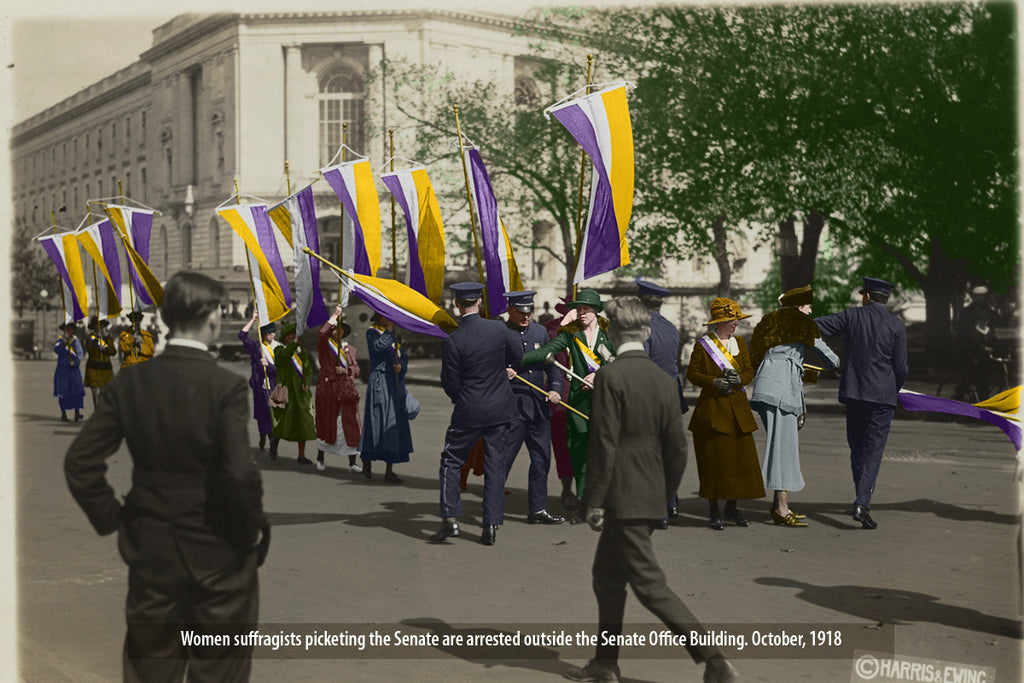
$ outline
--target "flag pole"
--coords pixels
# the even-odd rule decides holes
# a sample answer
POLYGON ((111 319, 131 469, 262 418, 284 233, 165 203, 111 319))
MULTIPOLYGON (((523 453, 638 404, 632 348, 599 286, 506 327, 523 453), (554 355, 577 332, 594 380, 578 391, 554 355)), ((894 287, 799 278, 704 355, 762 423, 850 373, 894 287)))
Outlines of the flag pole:
MULTIPOLYGON (((395 201, 394 196, 392 193, 390 199, 391 221, 392 261, 392 278, 397 280, 397 257, 396 234, 396 224, 395 201)), ((394 173, 394 158, 393 127, 389 131, 390 171, 394 173)))
MULTIPOLYGON (((254 312, 256 316, 257 332, 261 349, 260 356, 262 360, 263 339, 259 330, 260 326, 258 307, 251 267, 250 252, 247 247, 245 253, 247 269, 249 275, 250 285, 253 302, 254 312)), ((238 181, 236 176, 234 179, 236 205, 241 205, 238 181)), ((270 389, 268 376, 261 362, 260 366, 263 376, 263 383, 265 388, 270 389)), ((286 163, 286 185, 289 181, 287 179, 287 160, 286 163)))
MULTIPOLYGON (((586 152, 582 150, 581 155, 580 178, 579 184, 578 207, 576 227, 576 242, 574 270, 573 274, 572 297, 575 300, 577 293, 577 286, 575 282, 575 272, 578 268, 581 251, 582 239, 582 219, 584 187, 586 163, 586 152)), ((587 78, 585 95, 589 95, 590 89, 593 60, 593 54, 588 54, 587 59, 587 78)))
MULTIPOLYGON (((339 250, 338 254, 339 258, 339 264, 344 264, 343 256, 344 254, 344 202, 341 203, 340 217, 339 250)), ((348 122, 342 124, 342 137, 341 160, 343 164, 346 159, 347 131, 348 122)), ((340 351, 342 338, 341 329, 341 324, 344 318, 344 309, 339 317, 336 330, 338 346, 340 351)), ((338 304, 341 305, 343 300, 343 283, 339 278, 338 291, 338 304)))
MULTIPOLYGON (((566 409, 589 421, 589 417, 585 414, 569 405, 569 404, 563 401, 559 401, 556 405, 561 405, 566 409)), ((519 380, 525 384, 543 394, 547 395, 549 393, 537 385, 530 382, 517 374, 513 377, 519 380)))
POLYGON ((478 274, 481 282, 485 284, 482 295, 483 313, 483 317, 489 317, 489 310, 486 284, 484 278, 483 268, 476 228, 476 219, 473 201, 471 194, 468 171, 465 159, 465 152, 458 112, 458 108, 457 104, 453 104, 453 108, 456 121, 460 152, 461 156, 470 214, 471 222, 471 229, 476 257, 478 274))

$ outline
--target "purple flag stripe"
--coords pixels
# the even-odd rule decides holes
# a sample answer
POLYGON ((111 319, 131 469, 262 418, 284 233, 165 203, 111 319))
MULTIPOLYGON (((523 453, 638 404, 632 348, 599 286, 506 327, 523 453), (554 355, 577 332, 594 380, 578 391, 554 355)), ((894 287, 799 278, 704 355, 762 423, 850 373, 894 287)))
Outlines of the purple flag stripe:
POLYGON ((100 236, 100 246, 105 265, 110 276, 112 286, 117 295, 121 297, 121 288, 122 284, 119 253, 117 247, 118 238, 115 234, 115 230, 109 219, 98 224, 98 232, 100 236))
POLYGON ((468 152, 479 224, 481 233, 481 247, 486 270, 486 287, 488 299, 488 314, 493 317, 507 311, 507 301, 504 296, 506 284, 502 275, 502 267, 498 249, 506 249, 502 236, 496 201, 489 177, 478 150, 471 148, 468 152))
POLYGON ((963 416, 983 420, 1000 428, 1009 438, 1017 450, 1021 450, 1022 444, 1022 433, 1021 425, 992 412, 967 403, 945 398, 901 390, 899 394, 900 403, 906 410, 911 411, 937 412, 946 414, 963 416))
MULTIPOLYGON (((314 197, 311 185, 297 193, 297 198, 306 245, 315 253, 319 254, 319 247, 314 197)), ((307 316, 307 327, 319 327, 328 319, 329 315, 320 290, 320 261, 314 257, 303 254, 302 256, 308 259, 310 265, 311 281, 313 289, 312 305, 307 316)))
POLYGON ((60 239, 60 236, 52 239, 42 239, 40 242, 47 253, 50 257, 57 269, 61 279, 65 286, 65 291, 70 293, 72 304, 71 308, 69 309, 72 313, 72 319, 77 320, 83 318, 85 314, 80 303, 79 303, 73 286, 70 280, 70 275, 66 268, 61 250, 55 243, 55 239, 60 239))
POLYGON ((418 243, 416 233, 419 217, 413 216, 399 176, 395 175, 382 176, 384 182, 401 207, 405 216, 407 228, 408 248, 408 261, 409 287, 426 296, 427 295, 425 279, 419 257, 418 243))
POLYGON ((256 231, 256 238, 261 247, 282 290, 286 307, 291 308, 292 304, 291 293, 286 274, 272 227, 272 222, 268 214, 266 205, 253 205, 251 210, 256 231))
POLYGON ((363 231, 354 202, 342 177, 341 172, 337 167, 324 172, 323 176, 335 191, 336 195, 342 203, 354 227, 354 264, 353 269, 357 274, 372 275, 363 236, 363 231))

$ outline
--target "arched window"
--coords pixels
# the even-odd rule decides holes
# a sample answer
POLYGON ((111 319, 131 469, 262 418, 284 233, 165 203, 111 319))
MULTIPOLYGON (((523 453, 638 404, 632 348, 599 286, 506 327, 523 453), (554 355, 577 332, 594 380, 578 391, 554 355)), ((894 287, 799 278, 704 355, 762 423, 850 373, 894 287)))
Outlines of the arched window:
POLYGON ((342 126, 347 122, 347 145, 360 153, 365 153, 364 144, 365 94, 362 76, 348 68, 342 67, 324 71, 319 80, 319 91, 318 95, 320 162, 321 166, 325 166, 337 152, 342 142, 342 126))
POLYGON ((515 91, 514 89, 515 103, 519 105, 533 107, 539 107, 541 103, 540 96, 540 92, 535 79, 529 76, 517 76, 515 79, 515 91))

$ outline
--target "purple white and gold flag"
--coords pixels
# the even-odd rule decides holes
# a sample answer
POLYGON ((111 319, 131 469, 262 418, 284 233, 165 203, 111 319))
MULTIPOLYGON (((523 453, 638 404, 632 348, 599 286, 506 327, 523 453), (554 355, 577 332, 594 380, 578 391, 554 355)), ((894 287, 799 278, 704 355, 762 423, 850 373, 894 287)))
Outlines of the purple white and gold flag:
POLYGON ((267 213, 292 247, 294 256, 294 306, 296 317, 297 332, 300 336, 306 328, 319 328, 329 317, 320 288, 320 261, 302 250, 307 247, 316 253, 320 251, 313 191, 311 185, 291 195, 281 202, 271 207, 267 213))
MULTIPOLYGON (((334 190, 351 222, 346 224, 346 229, 353 230, 354 252, 353 268, 355 273, 374 276, 381 265, 381 223, 379 199, 369 161, 364 158, 321 169, 321 173, 334 190)), ((347 235, 344 243, 348 244, 347 235)))
POLYGON ((978 404, 970 404, 954 400, 901 389, 898 395, 900 403, 907 411, 917 411, 936 412, 969 417, 985 421, 1000 428, 1011 441, 1018 452, 1022 449, 1022 428, 1019 414, 1021 387, 1016 386, 978 404))
POLYGON ((492 318, 508 310, 504 292, 524 290, 507 232, 497 209, 497 204, 487 171, 476 148, 465 149, 470 188, 470 195, 479 223, 481 235, 481 245, 486 271, 487 312, 492 318))
POLYGON ((262 324, 279 320, 291 309, 291 293, 266 205, 261 203, 226 205, 217 209, 219 214, 241 238, 246 246, 258 317, 262 324))
POLYGON ((411 288, 423 294, 437 305, 441 304, 445 263, 445 238, 441 215, 434 189, 425 168, 421 167, 381 174, 381 178, 404 212, 407 226, 408 245, 408 283, 411 288))
POLYGON ((115 234, 113 226, 109 218, 78 229, 76 233, 77 239, 92 259, 96 267, 104 276, 104 287, 95 282, 98 312, 101 317, 108 318, 118 315, 121 311, 122 306, 119 300, 122 282, 119 253, 117 249, 118 238, 115 234))
POLYGON ((119 233, 128 256, 128 265, 130 280, 136 294, 135 305, 137 309, 152 305, 162 305, 162 287, 148 265, 150 238, 154 212, 118 205, 104 205, 105 210, 112 223, 119 233))
POLYGON ((63 290, 64 312, 64 322, 84 319, 87 315, 88 301, 86 283, 84 278, 78 241, 72 231, 63 233, 43 235, 36 238, 53 262, 60 276, 63 290))
POLYGON ((371 309, 395 323, 399 327, 412 332, 443 338, 458 326, 449 314, 422 294, 402 283, 391 279, 379 278, 348 272, 337 274, 351 287, 353 292, 371 309))
POLYGON ((630 262, 626 235, 632 210, 634 187, 634 147, 625 83, 615 83, 597 92, 553 105, 544 111, 545 115, 552 114, 570 133, 591 159, 593 165, 591 193, 587 220, 582 236, 574 282, 578 283, 591 277, 613 270, 630 262))

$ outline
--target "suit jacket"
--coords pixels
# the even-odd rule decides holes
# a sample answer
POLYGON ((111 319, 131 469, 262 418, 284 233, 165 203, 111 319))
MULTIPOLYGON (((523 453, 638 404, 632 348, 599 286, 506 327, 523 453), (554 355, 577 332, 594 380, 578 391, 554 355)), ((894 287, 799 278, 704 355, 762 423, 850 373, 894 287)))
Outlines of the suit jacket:
POLYGON ((162 577, 185 571, 199 580, 233 563, 251 549, 261 528, 268 531, 262 509, 261 475, 248 450, 249 390, 244 378, 218 366, 207 351, 170 344, 158 357, 118 373, 101 394, 95 412, 72 443, 65 457, 65 474, 72 494, 101 536, 119 530, 118 546, 124 559, 131 567, 162 577), (125 440, 133 462, 132 487, 122 504, 105 478, 106 460, 116 452, 125 440))
POLYGON ((584 490, 588 506, 605 508, 608 519, 635 519, 656 520, 664 517, 666 506, 678 489, 687 462, 687 449, 683 419, 679 409, 676 385, 642 350, 631 350, 619 354, 615 362, 602 367, 595 376, 584 490))
POLYGON ((905 382, 908 373, 905 326, 898 318, 887 310, 884 304, 871 302, 866 305, 847 309, 815 320, 823 335, 838 335, 842 337, 845 360, 839 387, 839 401, 845 404, 848 399, 896 406, 898 392, 905 382))
MULTIPOLYGON (((724 374, 698 340, 694 347, 688 368, 687 379, 694 385, 701 388, 688 428, 694 432, 705 432, 712 431, 724 434, 734 434, 737 424, 741 433, 749 433, 758 429, 750 407, 747 395, 741 387, 734 387, 730 393, 723 394, 713 387, 713 381, 724 374)), ((734 356, 739 365, 738 372, 742 386, 749 385, 755 375, 744 338, 737 336, 738 353, 734 356)))
MULTIPOLYGON (((550 340, 545 326, 532 322, 524 329, 506 322, 507 332, 512 341, 514 352, 514 359, 511 367, 524 379, 543 389, 561 394, 563 381, 561 372, 554 364, 546 365, 539 363, 525 365, 520 362, 525 353, 545 344, 550 340)), ((519 419, 534 421, 546 419, 550 416, 549 404, 544 395, 520 381, 513 378, 511 385, 516 403, 513 416, 519 419)))
POLYGON ((678 329, 667 319, 657 311, 652 311, 650 315, 649 331, 650 335, 644 343, 644 349, 655 364, 676 380, 681 412, 686 413, 689 409, 687 402, 683 394, 678 371, 678 355, 680 343, 680 335, 678 329))
POLYGON ((441 383, 445 392, 455 405, 452 417, 452 425, 464 428, 481 428, 509 422, 512 418, 514 398, 506 370, 514 358, 515 350, 505 324, 499 321, 483 319, 477 313, 463 316, 457 329, 444 340, 442 351, 441 383))

